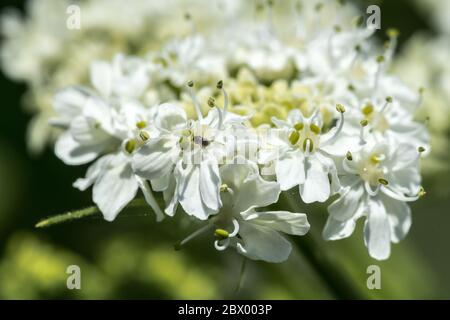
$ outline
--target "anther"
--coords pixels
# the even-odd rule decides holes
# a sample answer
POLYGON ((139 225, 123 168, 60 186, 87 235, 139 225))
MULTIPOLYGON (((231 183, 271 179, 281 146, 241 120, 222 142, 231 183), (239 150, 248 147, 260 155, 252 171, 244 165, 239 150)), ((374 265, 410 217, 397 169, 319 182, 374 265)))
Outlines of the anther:
POLYGON ((344 106, 341 104, 337 104, 336 106, 336 110, 340 113, 344 113, 346 111, 344 106))
POLYGON ((377 180, 379 181, 378 182, 383 185, 386 186, 390 183, 385 179, 381 178, 377 180))
POLYGON ((146 121, 140 121, 136 123, 136 127, 139 129, 144 129, 147 125, 146 121))
POLYGON ((361 27, 363 25, 364 21, 364 16, 360 15, 360 16, 355 17, 353 21, 353 24, 357 27, 361 27))
POLYGON ((385 57, 382 55, 380 55, 376 57, 376 62, 379 63, 383 63, 385 61, 385 57))
POLYGON ((223 87, 223 82, 221 79, 217 84, 217 86, 216 84, 217 89, 221 90, 223 87))
POLYGON ((294 128, 298 131, 300 131, 304 128, 304 124, 302 123, 296 123, 294 126, 294 128))
POLYGON ((136 144, 137 144, 135 139, 131 139, 127 141, 125 145, 125 150, 130 154, 135 150, 136 146, 136 144))
POLYGON ((226 184, 222 184, 220 187, 220 192, 224 192, 228 190, 228 185, 226 184))
POLYGON ((295 145, 298 141, 300 137, 300 135, 298 131, 293 131, 289 136, 289 140, 292 145, 295 145))
POLYGON ((368 124, 368 120, 366 119, 364 119, 360 121, 360 125, 363 127, 366 127, 368 124))
POLYGON ((309 138, 308 138, 304 140, 303 146, 303 150, 306 152, 308 148, 309 153, 310 152, 314 151, 313 150, 313 141, 309 138))
POLYGON ((229 232, 223 229, 216 229, 214 232, 215 237, 220 240, 224 240, 228 238, 229 238, 229 232))
POLYGON ((188 87, 192 88, 194 86, 194 82, 192 80, 188 82, 187 85, 188 87))
POLYGON ((418 148, 418 152, 421 153, 425 152, 426 150, 424 147, 420 146, 418 148))
POLYGON ((321 128, 315 124, 310 124, 310 129, 313 133, 318 134, 320 134, 321 130, 321 128))
POLYGON ((207 102, 209 107, 214 108, 215 106, 215 99, 213 97, 209 97, 208 101, 207 102))
POLYGON ((346 158, 348 161, 352 161, 353 159, 352 153, 349 151, 346 153, 346 158))
POLYGON ((422 197, 426 195, 426 193, 425 189, 421 186, 419 190, 418 195, 420 197, 422 197))
POLYGON ((369 115, 373 112, 374 108, 374 107, 371 103, 367 103, 362 109, 362 113, 367 116, 368 115, 369 115))
POLYGON ((150 136, 148 132, 146 131, 141 131, 139 134, 139 138, 140 136, 141 140, 145 142, 146 141, 150 138, 150 136))
POLYGON ((390 38, 396 38, 398 37, 400 33, 398 29, 394 28, 388 28, 386 32, 386 35, 390 38))
POLYGON ((387 96, 386 98, 386 102, 388 103, 392 103, 393 102, 393 98, 391 96, 387 96))

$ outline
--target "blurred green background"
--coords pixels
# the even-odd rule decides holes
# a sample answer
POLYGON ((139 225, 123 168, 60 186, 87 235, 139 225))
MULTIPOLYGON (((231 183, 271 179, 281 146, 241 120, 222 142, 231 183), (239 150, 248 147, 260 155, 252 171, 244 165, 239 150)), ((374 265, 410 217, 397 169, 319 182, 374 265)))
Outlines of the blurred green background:
MULTIPOLYGON (((27 126, 31 117, 21 107, 25 85, 12 82, 0 73, 2 112, 0 118, 0 299, 66 298, 71 299, 129 298, 209 299, 216 298, 287 299, 338 298, 307 258, 297 249, 287 262, 279 265, 249 261, 241 289, 235 290, 239 281, 242 257, 231 250, 224 253, 216 253, 208 236, 196 238, 180 251, 173 251, 173 244, 196 228, 177 216, 172 222, 168 219, 157 225, 153 216, 141 211, 119 216, 112 224, 97 218, 89 218, 40 230, 34 228, 35 223, 44 217, 91 205, 90 192, 81 193, 70 186, 73 181, 84 174, 86 167, 68 167, 56 158, 49 147, 41 156, 31 156, 26 145, 27 126), (67 290, 66 285, 66 269, 68 265, 80 265, 82 290, 67 290)), ((330 243, 320 240, 320 233, 326 217, 324 207, 314 207, 309 216, 312 226, 311 235, 316 238, 322 254, 328 255, 337 269, 342 270, 363 297, 397 299, 450 299, 450 258, 448 246, 450 242, 450 187, 434 183, 434 177, 425 177, 424 185, 428 192, 425 198, 413 204, 413 224, 410 234, 400 245, 393 245, 392 257, 386 262, 377 262, 369 257, 363 243, 361 225, 350 239, 330 243), (371 290, 366 289, 367 267, 373 264, 380 265, 382 274, 382 290, 371 290)), ((435 32, 429 22, 410 0, 385 1, 357 1, 363 7, 375 3, 381 5, 383 28, 396 27, 401 31, 400 48, 417 31, 435 32)), ((23 9, 22 1, 2 1, 2 6, 15 6, 23 9)))

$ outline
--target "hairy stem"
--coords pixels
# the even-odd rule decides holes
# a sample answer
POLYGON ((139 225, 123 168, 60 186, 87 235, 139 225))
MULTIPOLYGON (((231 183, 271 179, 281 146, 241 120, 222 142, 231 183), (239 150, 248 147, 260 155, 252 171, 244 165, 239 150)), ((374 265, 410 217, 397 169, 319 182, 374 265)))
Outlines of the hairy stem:
MULTIPOLYGON (((101 216, 101 213, 97 206, 92 206, 83 209, 72 211, 66 213, 53 216, 42 220, 35 225, 36 228, 44 228, 49 227, 53 225, 71 221, 81 219, 86 217, 95 216, 101 216)), ((126 208, 135 208, 148 207, 147 202, 143 199, 135 199, 128 204, 126 208)))

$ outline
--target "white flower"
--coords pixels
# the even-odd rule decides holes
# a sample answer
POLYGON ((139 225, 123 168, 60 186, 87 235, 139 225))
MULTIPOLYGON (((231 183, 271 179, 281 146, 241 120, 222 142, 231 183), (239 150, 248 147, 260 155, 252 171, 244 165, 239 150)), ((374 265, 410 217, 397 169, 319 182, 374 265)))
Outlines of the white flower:
POLYGON ((269 140, 267 145, 260 150, 259 161, 264 164, 274 160, 276 177, 283 191, 288 190, 295 186, 299 186, 300 196, 305 203, 318 202, 325 202, 333 191, 337 191, 339 183, 336 167, 332 156, 343 156, 355 143, 355 138, 341 134, 344 119, 343 115, 344 109, 339 105, 341 118, 336 126, 326 133, 322 133, 322 120, 318 110, 308 118, 304 117, 299 109, 290 111, 285 122, 275 118, 272 120, 277 126, 275 137, 269 140), (332 178, 330 187, 329 174, 332 178))
POLYGON ((235 247, 238 252, 253 260, 263 260, 269 262, 282 262, 287 259, 291 251, 291 245, 279 232, 295 235, 303 235, 308 233, 310 226, 304 213, 293 213, 286 211, 257 211, 256 208, 262 208, 277 202, 281 191, 277 183, 266 181, 260 176, 257 165, 242 158, 232 163, 223 165, 220 169, 220 175, 222 180, 221 193, 223 205, 218 214, 208 221, 207 225, 182 241, 181 246, 202 232, 214 228, 216 237, 215 246, 220 252, 230 246, 235 247))
POLYGON ((154 64, 153 76, 163 81, 167 79, 173 85, 179 88, 186 84, 190 79, 198 83, 205 83, 226 77, 227 71, 224 58, 214 50, 209 41, 202 36, 197 35, 188 37, 181 39, 173 40, 167 43, 160 51, 151 53, 150 57, 154 64))
POLYGON ((160 180, 161 190, 169 188, 170 176, 173 172, 176 184, 171 202, 166 210, 167 214, 171 215, 175 213, 176 203, 180 203, 185 212, 202 220, 206 219, 212 214, 217 213, 222 204, 219 193, 221 182, 219 174, 219 164, 224 162, 236 148, 236 143, 232 131, 234 127, 241 125, 245 118, 227 112, 227 98, 223 110, 216 107, 209 112, 207 117, 203 118, 196 97, 192 96, 197 111, 198 121, 188 120, 185 111, 181 108, 172 104, 163 104, 158 107, 155 124, 161 133, 158 138, 152 139, 135 154, 133 161, 133 170, 142 177, 151 180, 160 180))
POLYGON ((421 177, 418 168, 419 152, 409 145, 394 145, 383 143, 368 142, 360 151, 349 154, 343 161, 343 166, 345 173, 340 179, 342 187, 339 198, 328 207, 329 217, 323 232, 324 238, 328 240, 336 240, 348 237, 353 233, 357 219, 366 216, 364 231, 365 243, 371 256, 382 261, 390 256, 390 242, 396 243, 405 237, 409 230, 411 223, 410 208, 405 202, 417 200, 423 192, 420 186, 421 177))
POLYGON ((93 84, 100 93, 96 94, 85 88, 68 88, 55 95, 54 106, 59 116, 52 123, 67 129, 58 139, 55 145, 55 154, 68 165, 79 165, 88 163, 99 158, 88 170, 86 177, 75 182, 74 186, 82 191, 93 185, 93 199, 100 209, 106 220, 112 221, 123 208, 135 197, 140 186, 147 200, 157 214, 158 220, 163 217, 151 193, 146 181, 136 177, 131 167, 131 154, 145 141, 151 137, 157 135, 157 131, 149 126, 153 118, 151 109, 146 109, 137 101, 123 95, 117 96, 117 90, 122 94, 120 83, 124 74, 118 73, 117 65, 109 65, 105 63, 94 63, 91 74, 93 84))
POLYGON ((371 134, 374 139, 381 142, 387 140, 394 144, 409 144, 416 148, 423 147, 429 151, 429 135, 425 125, 414 121, 413 114, 403 108, 401 103, 395 100, 391 97, 387 97, 383 99, 367 100, 362 104, 360 109, 351 109, 343 131, 350 135, 356 135, 361 134, 361 139, 364 140, 364 135, 371 134), (361 122, 365 128, 361 129, 361 122))

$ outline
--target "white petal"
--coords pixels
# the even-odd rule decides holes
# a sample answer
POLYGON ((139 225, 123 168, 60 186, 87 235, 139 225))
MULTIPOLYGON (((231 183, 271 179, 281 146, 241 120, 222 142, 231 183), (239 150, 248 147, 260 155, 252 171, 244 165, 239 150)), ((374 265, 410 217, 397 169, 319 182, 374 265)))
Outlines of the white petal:
POLYGON ((104 168, 104 167, 110 160, 112 156, 113 155, 108 155, 100 158, 88 168, 85 178, 80 178, 75 181, 73 185, 73 186, 81 191, 84 191, 92 185, 98 177, 104 168))
POLYGON ((77 116, 82 113, 84 107, 88 98, 88 94, 83 89, 75 88, 69 88, 60 91, 56 93, 53 99, 53 106, 59 117, 60 117, 69 121, 77 116))
POLYGON ((137 175, 138 175, 149 180, 153 180, 161 177, 164 175, 170 174, 179 156, 179 150, 176 144, 175 138, 171 136, 163 136, 152 139, 150 139, 148 143, 141 147, 140 150, 133 155, 132 164, 133 169, 137 175))
POLYGON ((182 129, 186 127, 187 117, 186 113, 185 113, 184 109, 173 104, 165 103, 159 106, 158 105, 158 110, 155 122, 156 127, 171 132, 182 129))
POLYGON ((101 143, 111 138, 106 132, 101 129, 96 127, 97 122, 91 120, 83 116, 78 116, 71 122, 70 127, 70 132, 75 140, 81 144, 86 145, 91 145, 101 143))
POLYGON ((369 212, 367 213, 367 217, 364 228, 364 235, 365 243, 369 251, 370 256, 378 260, 384 260, 388 258, 390 254, 390 242, 391 236, 389 219, 384 206, 380 199, 376 198, 371 198, 368 203, 369 212))
POLYGON ((337 240, 349 237, 353 232, 355 228, 356 224, 354 219, 350 219, 345 221, 339 221, 335 219, 331 216, 329 216, 323 231, 322 235, 325 240, 337 240))
POLYGON ((333 219, 343 222, 355 216, 356 214, 364 193, 364 189, 360 183, 352 187, 346 187, 346 189, 337 200, 332 203, 328 208, 328 212, 333 219))
POLYGON ((292 248, 290 243, 276 231, 269 228, 252 224, 251 223, 241 222, 239 234, 242 236, 242 243, 238 243, 237 248, 238 252, 253 260, 261 260, 274 263, 284 262, 289 256, 292 248))
POLYGON ((217 162, 213 159, 207 159, 209 160, 202 161, 200 165, 200 191, 203 203, 210 209, 215 211, 219 209, 222 205, 220 197, 220 189, 221 181, 219 173, 219 167, 217 162))
POLYGON ((171 176, 170 174, 166 174, 156 179, 151 180, 151 186, 154 191, 159 192, 166 190, 168 188, 171 176))
POLYGON ((111 65, 104 61, 94 61, 91 65, 90 74, 92 86, 99 92, 100 92, 103 97, 109 97, 112 92, 112 77, 113 77, 111 65))
POLYGON ((233 210, 237 213, 244 212, 251 208, 259 207, 263 207, 271 204, 277 202, 280 192, 280 188, 278 183, 264 180, 259 174, 256 164, 249 162, 242 164, 229 164, 221 167, 221 175, 223 183, 228 185, 233 190, 234 194, 233 201, 234 201, 233 210))
POLYGON ((103 214, 104 218, 108 221, 113 221, 121 210, 135 197, 138 189, 138 185, 133 172, 125 157, 121 160, 122 155, 118 155, 116 159, 111 160, 107 167, 100 175, 94 185, 93 190, 93 199, 103 214))
POLYGON ((300 186, 300 194, 302 199, 305 203, 320 202, 325 202, 329 198, 330 194, 330 183, 328 177, 328 171, 318 159, 313 156, 311 156, 305 159, 305 180, 304 184, 300 186))
POLYGON ((280 187, 282 191, 288 190, 297 185, 304 183, 305 178, 304 157, 300 150, 293 152, 288 152, 284 154, 281 158, 276 161, 275 168, 278 183, 280 184, 280 187))
POLYGON ((166 203, 165 213, 170 216, 174 216, 175 212, 176 212, 179 201, 178 194, 178 183, 175 177, 171 176, 170 177, 168 187, 164 190, 163 195, 164 199, 166 203))
POLYGON ((360 147, 360 139, 359 135, 351 135, 341 132, 338 137, 338 138, 334 140, 330 143, 325 145, 320 145, 320 149, 331 155, 336 156, 345 156, 348 151, 353 152, 357 152, 360 147))
POLYGON ((392 199, 388 197, 383 197, 383 202, 385 206, 388 216, 391 229, 391 242, 397 243, 403 239, 408 233, 412 223, 411 215, 411 211, 410 207, 406 203, 392 199))
POLYGON ((156 218, 158 222, 163 220, 164 219, 164 215, 159 206, 156 200, 153 195, 152 191, 147 181, 137 176, 135 176, 135 178, 138 183, 139 187, 141 190, 147 203, 152 209, 156 216, 156 218))
POLYGON ((268 227, 277 231, 283 232, 288 234, 297 235, 303 235, 307 233, 310 229, 310 225, 308 222, 306 214, 302 213, 294 213, 286 211, 279 211, 257 212, 251 210, 241 214, 244 220, 259 225, 268 227))
POLYGON ((92 145, 84 146, 75 141, 69 131, 61 135, 56 142, 55 147, 55 153, 58 158, 62 160, 65 164, 70 165, 79 165, 88 163, 94 160, 101 154, 104 149, 104 145, 92 145))
POLYGON ((187 165, 186 168, 182 168, 181 161, 176 167, 175 174, 178 180, 178 198, 180 203, 187 214, 192 215, 201 220, 205 220, 212 214, 216 213, 217 211, 206 206, 202 198, 200 186, 200 165, 187 165))

